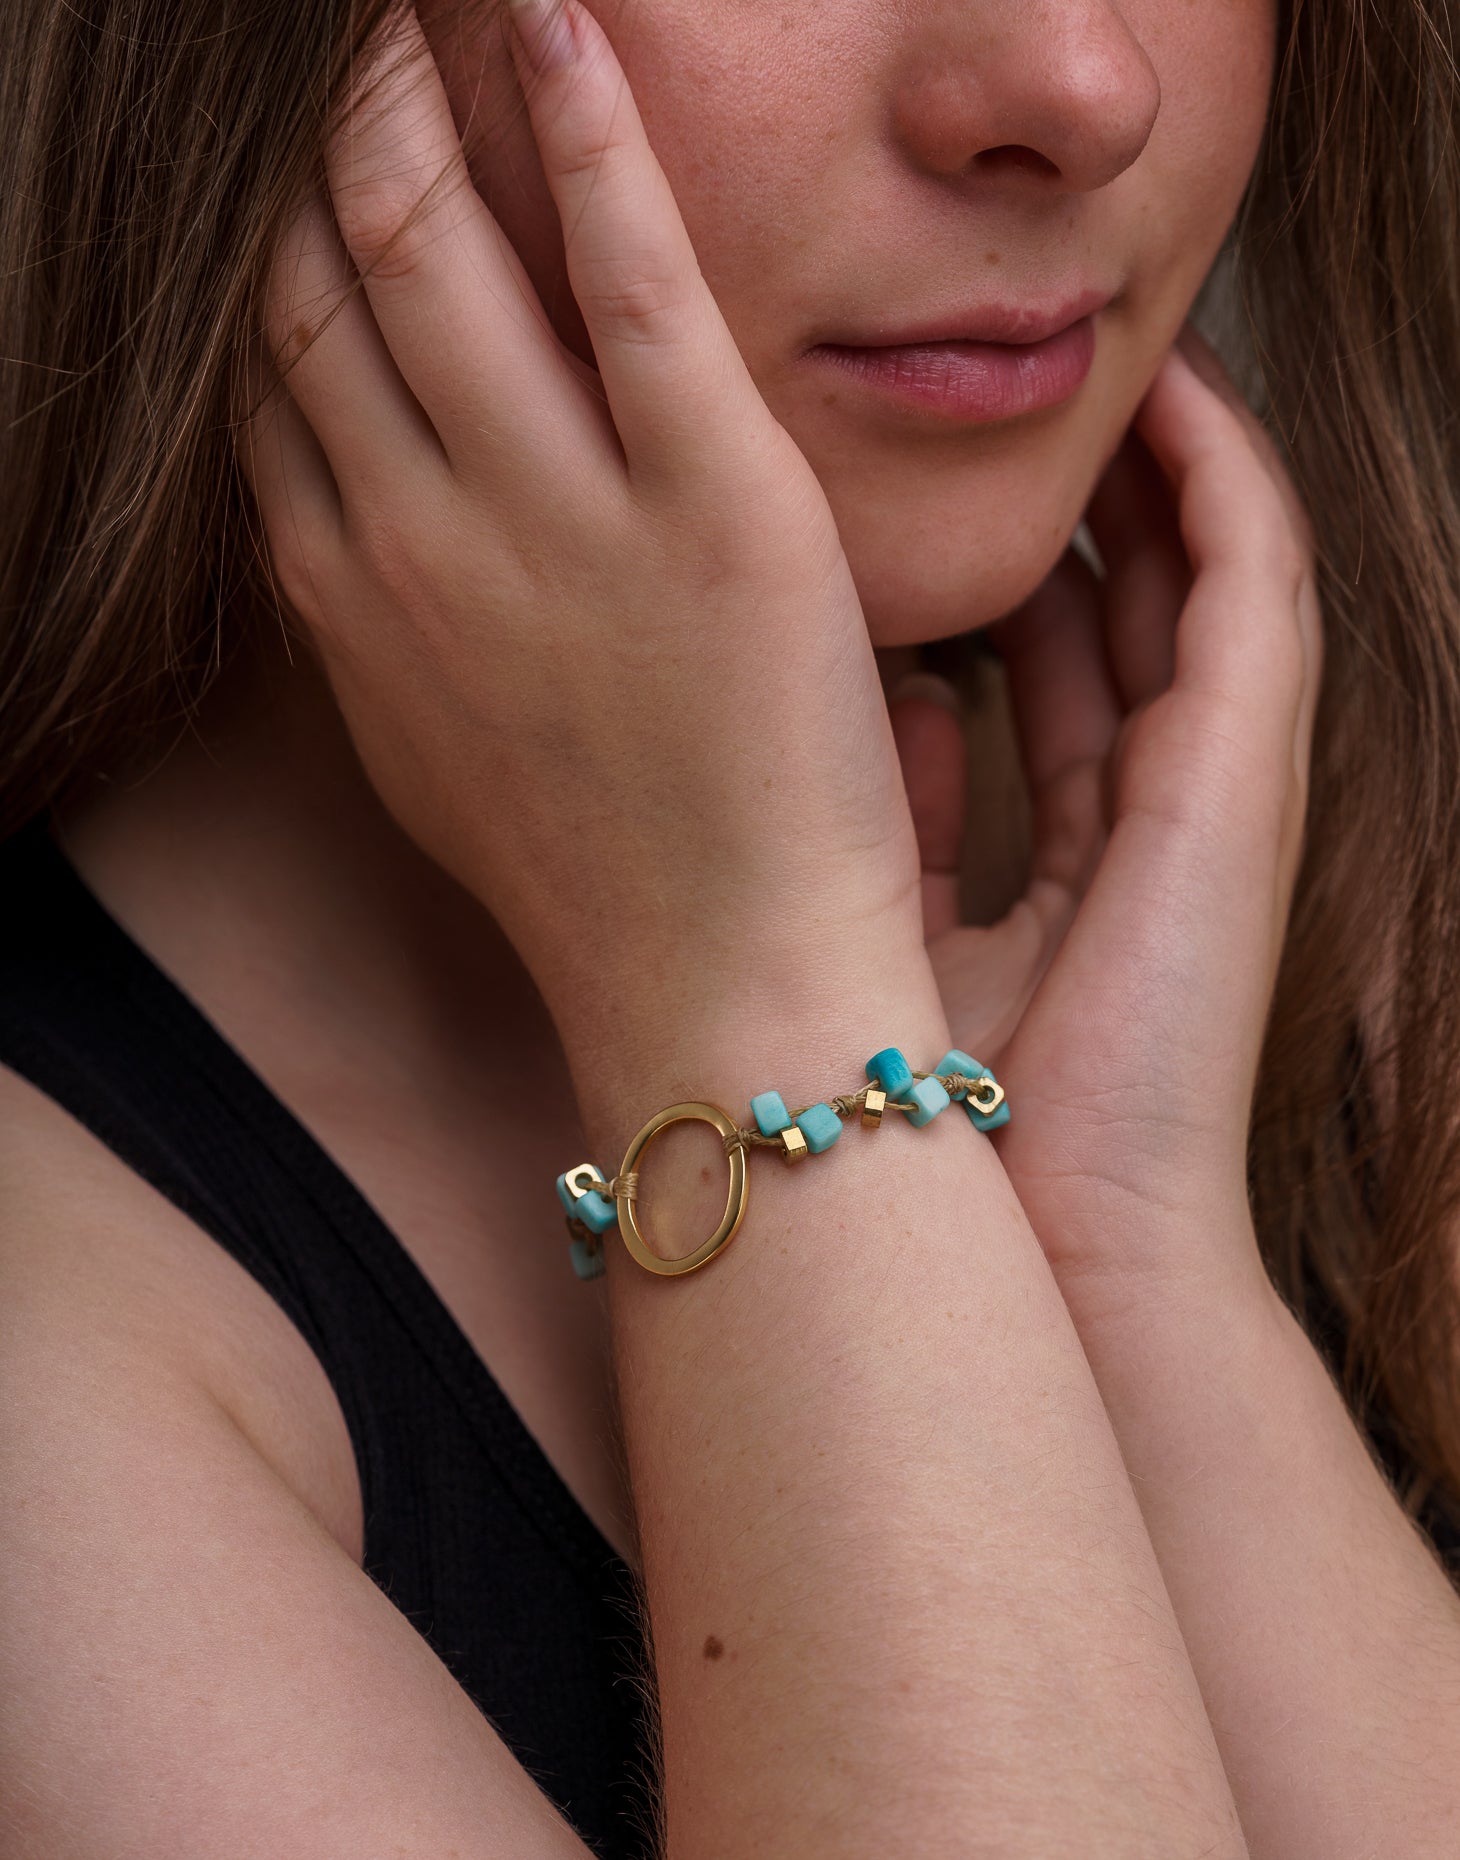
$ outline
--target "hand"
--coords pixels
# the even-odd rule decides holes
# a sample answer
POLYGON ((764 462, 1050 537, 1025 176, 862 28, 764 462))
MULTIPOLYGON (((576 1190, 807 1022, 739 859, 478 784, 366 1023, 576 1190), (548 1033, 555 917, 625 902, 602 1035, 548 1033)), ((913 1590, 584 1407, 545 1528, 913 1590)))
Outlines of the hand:
POLYGON ((327 156, 332 202, 314 201, 291 230, 272 278, 267 340, 287 385, 268 374, 247 460, 280 589, 313 636, 368 775, 397 820, 496 915, 562 1026, 601 1003, 606 1023, 635 985, 663 1019, 681 997, 735 982, 785 956, 811 984, 838 937, 862 949, 884 938, 921 961, 916 840, 867 629, 830 511, 810 467, 761 400, 708 290, 607 38, 578 0, 567 0, 514 49, 542 159, 564 226, 570 279, 594 346, 596 373, 564 349, 503 234, 470 184, 445 92, 413 14, 393 32, 327 156))
POLYGON ((961 837, 964 780, 957 723, 923 703, 892 708, 924 854, 928 946, 957 1044, 997 1071, 1014 1109, 999 1152, 1073 1308, 1138 1307, 1150 1286, 1189 1272, 1260 1269, 1247 1210, 1245 1172, 1250 1099, 1300 852, 1322 643, 1311 528, 1273 446, 1198 335, 1189 329, 1163 364, 1086 514, 1105 572, 1102 581, 1072 548, 1030 602, 996 627, 1034 808, 1035 841, 1030 890, 1004 921, 986 930, 957 924, 953 850, 961 837))

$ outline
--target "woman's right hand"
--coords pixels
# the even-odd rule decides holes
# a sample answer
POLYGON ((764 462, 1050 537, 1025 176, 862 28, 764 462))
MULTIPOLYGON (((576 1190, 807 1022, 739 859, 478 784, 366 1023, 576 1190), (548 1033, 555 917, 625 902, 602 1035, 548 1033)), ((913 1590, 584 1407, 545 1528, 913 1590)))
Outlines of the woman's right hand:
POLYGON ((515 52, 546 174, 563 220, 570 280, 593 342, 597 373, 563 348, 508 242, 471 184, 443 85, 413 12, 383 46, 327 157, 332 202, 314 200, 292 227, 271 278, 267 340, 287 387, 265 362, 247 459, 279 588, 313 635, 368 775, 397 821, 499 919, 560 1021, 633 970, 649 978, 667 1012, 715 970, 746 976, 774 945, 812 978, 830 933, 922 958, 919 857, 887 711, 859 602, 829 508, 809 465, 761 400, 699 270, 684 226, 604 33, 577 0, 526 15, 515 52))

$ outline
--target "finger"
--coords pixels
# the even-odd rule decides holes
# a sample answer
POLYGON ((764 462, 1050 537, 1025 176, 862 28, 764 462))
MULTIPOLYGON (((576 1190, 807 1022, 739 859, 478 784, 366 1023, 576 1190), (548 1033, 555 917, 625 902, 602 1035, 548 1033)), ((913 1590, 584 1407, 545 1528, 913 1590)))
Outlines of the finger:
POLYGON ((1279 495, 1300 548, 1314 570, 1300 590, 1297 618, 1304 655, 1303 687, 1298 708, 1294 750, 1296 769, 1305 795, 1324 654, 1321 610, 1316 587, 1317 536, 1310 516, 1272 434, 1252 410, 1235 385, 1215 349, 1188 320, 1178 336, 1177 347, 1199 377, 1231 409, 1279 495))
POLYGON ((324 451, 346 507, 359 495, 398 487, 403 467, 445 463, 435 432, 401 376, 385 344, 322 194, 308 199, 287 229, 270 272, 266 300, 266 333, 282 379, 324 451))
POLYGON ((1010 702, 1033 806, 1034 838, 1031 896, 1051 936, 1058 936, 1098 862, 1106 838, 1105 766, 1121 722, 1121 707, 1107 661, 1101 626, 1101 585, 1087 562, 1071 547, 1031 598, 991 631, 1006 668, 1010 702))
POLYGON ((1177 336, 1175 346, 1201 380, 1230 408, 1277 490, 1296 536, 1311 554, 1316 549, 1316 535, 1306 509, 1270 431, 1256 415, 1229 374, 1217 351, 1188 319, 1177 336))
POLYGON ((987 630, 1005 666, 1026 776, 1035 795, 1077 766, 1104 759, 1120 721, 1120 708, 1101 636, 1101 583, 1077 550, 1070 547, 1039 587, 1014 612, 987 630))
POLYGON ((1137 414, 1137 424, 1177 499, 1180 532, 1197 585, 1177 635, 1176 675, 1196 688, 1260 699, 1264 716, 1278 706, 1295 712, 1301 683, 1302 644, 1297 625, 1297 594, 1307 566, 1283 504, 1233 410, 1201 381, 1176 347, 1168 352, 1137 414))
POLYGON ((266 360, 261 342, 253 344, 242 370, 243 415, 236 429, 235 450, 239 466, 257 505, 267 547, 267 559, 279 591, 303 618, 323 608, 315 572, 324 569, 341 532, 342 510, 339 495, 325 454, 304 416, 266 360))
MULTIPOLYGON (((1222 799, 1221 816, 1241 827, 1222 856, 1235 882, 1239 869, 1251 875, 1262 845, 1274 845, 1280 880, 1289 872, 1306 783, 1306 766, 1300 767, 1299 738, 1310 710, 1317 667, 1306 638, 1311 568, 1274 484, 1232 407, 1198 377, 1177 347, 1164 360, 1136 420, 1177 499, 1181 532, 1194 573, 1193 590, 1178 628, 1170 724, 1187 765, 1205 770, 1199 780, 1144 795, 1145 810, 1191 826, 1191 799, 1199 794, 1222 799)), ((1209 847, 1209 870, 1223 863, 1209 847)))
POLYGON ((1161 471, 1137 433, 1128 431, 1098 483, 1085 516, 1105 570, 1106 646, 1115 687, 1128 710, 1148 703, 1169 686, 1173 674, 1175 629, 1191 585, 1190 569, 1177 527, 1173 497, 1161 471))
POLYGON ((564 460, 623 466, 601 405, 583 385, 592 372, 566 355, 516 253, 471 182, 443 79, 413 9, 392 19, 377 42, 326 154, 333 212, 386 347, 459 473, 533 470, 545 479, 559 477, 564 460))
POLYGON ((514 46, 545 174, 560 212, 570 282, 589 333, 615 424, 634 472, 682 474, 703 462, 712 466, 756 437, 769 417, 701 273, 668 181, 651 149, 624 74, 603 30, 579 0, 520 0, 513 6, 514 46))
POLYGON ((922 894, 925 938, 930 940, 959 923, 960 860, 966 815, 967 749, 962 725, 945 692, 952 690, 943 680, 932 681, 946 689, 929 695, 929 674, 916 674, 901 683, 890 702, 889 711, 922 866, 922 894))

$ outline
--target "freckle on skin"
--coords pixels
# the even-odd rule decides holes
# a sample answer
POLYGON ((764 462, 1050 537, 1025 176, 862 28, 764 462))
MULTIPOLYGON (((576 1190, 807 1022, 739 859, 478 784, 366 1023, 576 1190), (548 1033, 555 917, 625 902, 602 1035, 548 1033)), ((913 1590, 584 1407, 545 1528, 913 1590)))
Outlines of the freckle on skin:
POLYGON ((706 1659, 717 1660, 723 1656, 725 1650, 722 1642, 712 1634, 705 1641, 703 1652, 706 1659))
POLYGON ((823 397, 823 405, 830 407, 836 405, 838 401, 838 395, 834 392, 828 392, 823 397))
POLYGON ((989 250, 984 255, 985 262, 992 266, 1001 263, 1001 256, 997 251, 989 250))

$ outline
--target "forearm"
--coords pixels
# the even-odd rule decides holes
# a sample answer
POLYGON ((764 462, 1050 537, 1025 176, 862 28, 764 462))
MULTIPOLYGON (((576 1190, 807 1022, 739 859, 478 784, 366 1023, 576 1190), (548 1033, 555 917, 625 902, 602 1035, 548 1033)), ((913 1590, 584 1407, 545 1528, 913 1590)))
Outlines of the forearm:
MULTIPOLYGON (((1114 1439, 1064 1305, 991 1147, 952 1106, 926 1128, 846 1129, 833 1152, 789 1167, 768 1152, 750 1158, 751 1201, 743 1230, 709 1266, 680 1280, 648 1275, 609 1234, 608 1264, 618 1377, 658 1670, 670 1859, 918 1853, 1238 1854, 1245 1851, 1202 1702, 1114 1439)), ((931 980, 894 986, 870 963, 839 1005, 688 1019, 685 1003, 666 1004, 657 1061, 569 1050, 593 1155, 608 1174, 648 1113, 681 1098, 710 1098, 741 1116, 751 1094, 774 1083, 793 1105, 857 1086, 867 1054, 892 1041, 926 1067, 952 1042, 931 980)), ((644 1168, 640 1220, 662 1252, 684 1252, 710 1232, 724 1205, 725 1167, 712 1131, 678 1125, 644 1168)), ((616 1052, 648 1055, 656 1041, 634 1029, 616 1052)))
MULTIPOLYGON (((1236 1264, 1224 1282, 1150 1291, 1112 1311, 1106 1286, 1099 1314, 1074 1295, 1071 1308, 1119 1440, 1211 1715, 1252 1853, 1264 1860, 1359 1860, 1360 1855, 1451 1853, 1460 1841, 1460 1601, 1376 1468, 1323 1362, 1260 1270, 1250 1233, 1224 1251, 1236 1264)), ((1167 1233, 1165 1246, 1197 1256, 1178 1233, 1167 1233)))

